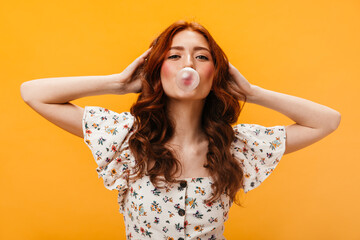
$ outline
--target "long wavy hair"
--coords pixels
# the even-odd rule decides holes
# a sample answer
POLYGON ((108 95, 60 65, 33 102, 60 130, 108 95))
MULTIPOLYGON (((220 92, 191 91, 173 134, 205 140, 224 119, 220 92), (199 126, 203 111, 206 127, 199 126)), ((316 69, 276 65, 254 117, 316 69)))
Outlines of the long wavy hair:
MULTIPOLYGON (((186 30, 196 31, 204 36, 209 45, 215 68, 215 73, 212 88, 205 101, 202 117, 202 129, 207 136, 208 142, 207 162, 204 166, 213 178, 212 195, 206 202, 210 202, 219 198, 223 192, 227 194, 233 202, 243 183, 243 172, 238 162, 230 152, 230 146, 234 139, 234 132, 231 124, 236 123, 242 108, 236 98, 229 93, 231 88, 230 82, 234 81, 229 72, 228 58, 206 29, 198 23, 181 20, 174 23, 167 28, 150 43, 151 50, 146 61, 137 67, 132 76, 133 80, 140 76, 142 80, 142 90, 130 111, 135 118, 131 136, 129 138, 129 147, 136 160, 135 173, 133 178, 137 179, 147 174, 154 186, 161 188, 158 181, 164 181, 170 183, 180 182, 171 174, 181 169, 181 164, 172 151, 165 145, 174 133, 174 123, 169 117, 166 110, 167 100, 161 82, 160 71, 167 52, 170 48, 174 35, 181 31, 186 30), (154 163, 152 168, 147 169, 150 162, 154 163)), ((244 101, 244 105, 247 97, 244 95, 244 101)))

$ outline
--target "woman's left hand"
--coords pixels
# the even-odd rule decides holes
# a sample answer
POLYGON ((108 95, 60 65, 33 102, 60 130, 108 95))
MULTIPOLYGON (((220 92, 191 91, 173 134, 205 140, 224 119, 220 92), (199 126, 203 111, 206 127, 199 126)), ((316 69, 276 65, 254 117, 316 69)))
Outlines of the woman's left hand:
POLYGON ((255 90, 256 86, 249 83, 247 79, 229 62, 229 72, 235 81, 236 82, 230 82, 231 86, 232 84, 232 89, 230 89, 231 94, 235 96, 238 100, 243 101, 245 100, 243 96, 244 95, 246 96, 246 100, 251 103, 253 100, 254 95, 255 97, 255 90))

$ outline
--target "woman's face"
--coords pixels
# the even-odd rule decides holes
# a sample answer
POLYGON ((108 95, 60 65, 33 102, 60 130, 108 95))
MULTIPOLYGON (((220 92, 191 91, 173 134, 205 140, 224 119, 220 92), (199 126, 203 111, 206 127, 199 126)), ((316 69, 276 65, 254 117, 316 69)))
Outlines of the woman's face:
POLYGON ((200 33, 188 30, 184 30, 177 33, 173 38, 170 50, 167 53, 161 68, 161 82, 165 93, 169 98, 188 100, 194 100, 205 99, 209 93, 211 89, 213 81, 215 68, 208 43, 206 39, 200 33), (196 70, 200 77, 200 82, 197 88, 189 92, 186 92, 179 88, 176 83, 176 76, 179 70, 185 67, 190 67, 196 70))

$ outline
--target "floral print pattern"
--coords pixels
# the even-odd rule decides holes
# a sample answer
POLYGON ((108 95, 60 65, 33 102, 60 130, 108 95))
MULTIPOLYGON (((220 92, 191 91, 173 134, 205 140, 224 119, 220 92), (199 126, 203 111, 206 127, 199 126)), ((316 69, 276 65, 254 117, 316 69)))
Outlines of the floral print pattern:
MULTIPOLYGON (((212 177, 190 178, 184 178, 179 184, 163 184, 164 188, 158 188, 154 186, 147 175, 133 182, 129 177, 133 170, 136 162, 128 148, 128 143, 125 137, 128 132, 132 132, 134 117, 128 112, 118 113, 102 107, 92 106, 86 106, 83 117, 83 123, 84 141, 90 149, 98 166, 97 170, 99 178, 103 178, 104 186, 110 190, 118 190, 119 213, 123 214, 126 230, 126 236, 127 240, 144 239, 184 239, 225 239, 223 235, 224 229, 224 223, 228 218, 228 213, 232 203, 225 193, 217 200, 207 204, 203 201, 211 196, 212 177), (119 154, 118 148, 125 150, 119 154)), ((274 170, 284 153, 286 137, 284 126, 265 127, 257 124, 239 124, 234 126, 235 138, 231 146, 232 154, 239 160, 244 172, 244 183, 243 188, 245 193, 259 186, 274 170)))

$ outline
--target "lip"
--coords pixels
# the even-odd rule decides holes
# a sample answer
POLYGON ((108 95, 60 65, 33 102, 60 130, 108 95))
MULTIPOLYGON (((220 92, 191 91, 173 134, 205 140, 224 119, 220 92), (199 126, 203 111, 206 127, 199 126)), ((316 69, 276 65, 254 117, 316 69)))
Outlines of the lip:
POLYGON ((184 79, 183 82, 184 85, 189 86, 193 83, 193 80, 191 79, 184 79))

